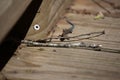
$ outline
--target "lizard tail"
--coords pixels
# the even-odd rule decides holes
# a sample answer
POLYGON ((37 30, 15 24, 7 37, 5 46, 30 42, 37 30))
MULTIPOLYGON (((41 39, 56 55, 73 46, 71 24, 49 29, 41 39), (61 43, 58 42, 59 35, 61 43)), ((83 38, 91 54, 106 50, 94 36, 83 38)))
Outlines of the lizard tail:
POLYGON ((72 27, 70 29, 72 32, 75 26, 74 24, 67 19, 66 18, 66 22, 70 24, 72 27))

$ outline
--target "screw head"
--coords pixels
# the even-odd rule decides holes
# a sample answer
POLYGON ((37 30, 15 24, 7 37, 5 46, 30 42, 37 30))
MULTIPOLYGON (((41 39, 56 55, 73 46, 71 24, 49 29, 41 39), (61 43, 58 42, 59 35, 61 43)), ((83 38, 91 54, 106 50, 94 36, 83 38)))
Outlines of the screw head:
POLYGON ((40 30, 40 26, 37 24, 35 24, 33 28, 35 29, 33 30, 40 30))

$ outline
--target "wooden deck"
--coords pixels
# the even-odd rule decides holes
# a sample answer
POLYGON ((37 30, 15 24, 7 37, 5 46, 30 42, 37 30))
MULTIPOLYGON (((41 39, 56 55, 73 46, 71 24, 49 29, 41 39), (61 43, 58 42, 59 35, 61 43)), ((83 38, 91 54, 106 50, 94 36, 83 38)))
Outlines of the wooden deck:
MULTIPOLYGON (((6 66, 2 71, 0 76, 1 80, 119 80, 120 78, 120 53, 114 53, 98 51, 87 50, 83 49, 63 48, 58 48, 38 47, 28 47, 22 44, 15 53, 15 54, 11 59, 6 66)), ((120 18, 116 18, 112 16, 108 17, 104 16, 106 17, 103 19, 94 20, 95 15, 91 15, 79 14, 74 11, 68 11, 67 13, 62 16, 66 16, 69 20, 75 24, 75 28, 72 35, 71 33, 70 36, 75 35, 82 34, 99 31, 105 30, 106 34, 95 38, 80 40, 75 41, 75 42, 79 42, 84 41, 82 42, 91 43, 100 44, 103 46, 102 47, 120 50, 120 18)), ((57 26, 55 30, 54 36, 61 34, 63 28, 68 28, 69 24, 66 23, 64 19, 62 19, 58 21, 57 26)), ((73 4, 69 7, 78 10, 79 7, 82 7, 86 5, 81 6, 79 1, 84 1, 82 0, 74 0, 73 4)), ((84 2, 84 3, 88 5, 88 3, 84 2)))

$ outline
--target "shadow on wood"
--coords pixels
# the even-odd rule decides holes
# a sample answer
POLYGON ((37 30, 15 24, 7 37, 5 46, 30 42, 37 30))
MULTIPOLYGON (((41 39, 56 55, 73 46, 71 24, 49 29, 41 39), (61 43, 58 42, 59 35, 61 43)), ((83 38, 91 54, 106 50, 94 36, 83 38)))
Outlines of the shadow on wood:
POLYGON ((6 37, 0 45, 0 72, 2 69, 8 61, 12 56, 14 52, 20 44, 22 39, 24 39, 25 36, 34 18, 37 12, 37 11, 39 8, 42 2, 42 0, 32 0, 32 1, 31 3, 21 17, 13 27, 11 31, 10 31, 6 37))

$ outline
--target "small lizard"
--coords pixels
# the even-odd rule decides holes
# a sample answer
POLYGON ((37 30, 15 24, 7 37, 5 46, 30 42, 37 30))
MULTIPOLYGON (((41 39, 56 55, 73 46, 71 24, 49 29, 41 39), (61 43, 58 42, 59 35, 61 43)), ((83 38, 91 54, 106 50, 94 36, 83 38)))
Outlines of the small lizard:
POLYGON ((67 29, 63 29, 63 31, 61 35, 58 35, 63 38, 60 38, 60 41, 64 41, 65 39, 68 39, 69 40, 69 38, 66 38, 66 37, 68 37, 68 34, 72 33, 75 26, 74 25, 74 24, 69 21, 68 19, 65 18, 67 23, 69 23, 71 26, 70 28, 67 29), (65 38, 64 37, 65 37, 65 38))

